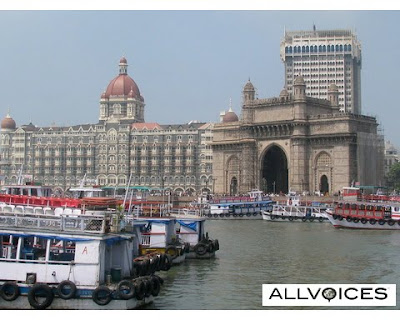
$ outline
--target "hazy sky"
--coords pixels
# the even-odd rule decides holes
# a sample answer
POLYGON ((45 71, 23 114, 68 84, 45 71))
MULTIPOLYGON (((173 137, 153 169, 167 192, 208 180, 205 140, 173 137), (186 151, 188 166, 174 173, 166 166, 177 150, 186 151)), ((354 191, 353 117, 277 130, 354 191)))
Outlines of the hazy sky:
POLYGON ((310 30, 315 23, 317 29, 354 29, 362 46, 362 114, 376 115, 384 130, 385 138, 400 146, 400 136, 398 132, 400 113, 397 95, 400 91, 400 64, 399 60, 400 42, 400 11, 0 11, 0 86, 1 90, 0 117, 4 117, 9 107, 17 126, 31 122, 39 126, 97 123, 99 114, 99 99, 111 79, 118 75, 118 60, 124 55, 128 61, 128 73, 136 82, 145 100, 145 121, 163 124, 185 123, 191 120, 208 121, 218 121, 219 111, 229 108, 230 97, 234 111, 240 114, 241 90, 249 77, 257 90, 259 99, 278 96, 284 85, 284 68, 279 56, 280 44, 284 30, 310 30))

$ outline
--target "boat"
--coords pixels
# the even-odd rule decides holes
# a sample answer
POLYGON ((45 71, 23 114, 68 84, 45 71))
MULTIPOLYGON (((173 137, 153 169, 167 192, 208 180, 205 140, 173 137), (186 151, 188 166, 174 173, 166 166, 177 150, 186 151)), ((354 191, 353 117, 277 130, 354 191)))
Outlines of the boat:
POLYGON ((155 218, 149 217, 139 217, 133 219, 137 222, 145 222, 145 227, 142 228, 141 232, 140 247, 139 245, 141 255, 152 254, 166 254, 168 260, 171 260, 173 264, 181 264, 185 259, 185 254, 189 249, 189 244, 181 241, 176 235, 175 228, 176 219, 171 217, 159 217, 155 218))
POLYGON ((205 232, 205 223, 206 219, 202 217, 182 217, 176 220, 177 226, 177 236, 185 243, 189 243, 189 249, 185 253, 186 259, 199 259, 212 258, 219 249, 219 241, 216 239, 214 240, 209 237, 207 232, 205 232))
POLYGON ((326 211, 327 217, 334 227, 357 229, 391 230, 400 230, 400 203, 381 202, 345 201, 340 201, 335 204, 334 208, 326 211))
POLYGON ((3 208, 0 212, 0 309, 135 309, 152 302, 159 292, 162 279, 153 273, 144 276, 136 274, 133 267, 133 259, 140 254, 139 250, 141 230, 146 224, 139 221, 130 221, 129 232, 120 232, 118 221, 115 226, 112 212, 103 212, 91 215, 69 215, 64 213, 58 215, 43 213, 30 213, 15 211, 8 211, 3 208))
POLYGON ((258 220, 262 219, 262 211, 272 211, 272 207, 275 202, 268 197, 264 196, 262 191, 257 190, 253 190, 245 197, 240 197, 216 198, 209 201, 208 208, 204 208, 201 214, 211 220, 251 220, 258 220))
POLYGON ((328 222, 328 219, 325 213, 327 209, 326 207, 316 206, 308 206, 286 205, 274 205, 272 212, 263 211, 262 214, 263 220, 278 222, 328 222))

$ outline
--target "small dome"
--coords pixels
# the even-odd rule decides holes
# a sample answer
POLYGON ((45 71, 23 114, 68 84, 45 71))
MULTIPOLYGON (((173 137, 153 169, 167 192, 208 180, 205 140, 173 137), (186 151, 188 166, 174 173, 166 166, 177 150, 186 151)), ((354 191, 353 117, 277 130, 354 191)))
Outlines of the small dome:
POLYGON ((106 92, 104 91, 101 96, 101 99, 105 99, 106 97, 106 92))
POLYGON ((22 125, 22 128, 26 130, 34 130, 35 128, 35 127, 32 123, 31 121, 28 125, 22 125))
POLYGON ((1 129, 5 129, 12 130, 16 129, 16 122, 11 118, 9 114, 7 114, 7 115, 1 122, 1 129))
POLYGON ((239 121, 239 119, 235 112, 231 109, 229 109, 229 111, 223 116, 222 121, 223 123, 228 122, 234 122, 239 121))
POLYGON ((124 57, 123 56, 120 60, 120 63, 127 64, 127 59, 124 57))
POLYGON ((302 76, 298 76, 294 81, 294 85, 305 85, 304 78, 302 76))
POLYGON ((332 83, 329 85, 329 87, 328 91, 338 91, 338 88, 336 84, 332 83))
POLYGON ((255 90, 253 85, 250 80, 250 78, 247 83, 246 83, 244 87, 244 91, 253 91, 255 90))
POLYGON ((288 91, 284 88, 281 92, 280 95, 280 97, 288 97, 289 95, 288 91))

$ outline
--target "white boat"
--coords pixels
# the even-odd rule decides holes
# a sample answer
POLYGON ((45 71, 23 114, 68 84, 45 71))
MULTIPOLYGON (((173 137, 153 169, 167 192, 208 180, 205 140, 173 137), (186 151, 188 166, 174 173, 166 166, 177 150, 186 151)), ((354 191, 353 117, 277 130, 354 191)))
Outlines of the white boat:
POLYGON ((179 238, 185 243, 189 243, 189 250, 185 251, 186 259, 199 259, 210 258, 215 256, 215 252, 219 250, 219 242, 217 239, 213 240, 208 237, 208 233, 205 232, 205 223, 206 219, 198 217, 182 217, 176 220, 177 224, 177 234, 179 238))
POLYGON ((185 252, 188 251, 188 245, 179 240, 175 231, 175 225, 176 221, 175 218, 158 218, 144 217, 142 218, 135 218, 134 221, 139 222, 144 222, 145 224, 141 231, 140 248, 140 254, 143 255, 155 253, 162 254, 166 254, 168 259, 171 259, 173 264, 179 264, 185 260, 185 252))
POLYGON ((159 291, 161 282, 158 276, 136 276, 133 271, 133 258, 139 254, 140 229, 145 225, 140 222, 131 222, 129 233, 111 233, 110 230, 119 227, 112 224, 112 215, 104 211, 101 215, 51 215, 34 213, 8 212, 3 208, 0 212, 0 309, 134 309, 152 302, 159 291))
POLYGON ((361 202, 341 201, 337 203, 333 209, 327 211, 327 217, 334 227, 357 229, 386 230, 400 230, 400 203, 380 202, 361 202))
POLYGON ((319 206, 308 206, 288 205, 274 205, 272 212, 263 211, 262 216, 264 220, 278 222, 327 222, 328 219, 325 213, 327 208, 319 206))
POLYGON ((213 199, 209 204, 209 208, 203 210, 203 215, 211 220, 262 220, 262 211, 272 211, 272 206, 275 202, 268 197, 263 196, 263 192, 258 190, 252 190, 247 197, 236 197, 213 199))

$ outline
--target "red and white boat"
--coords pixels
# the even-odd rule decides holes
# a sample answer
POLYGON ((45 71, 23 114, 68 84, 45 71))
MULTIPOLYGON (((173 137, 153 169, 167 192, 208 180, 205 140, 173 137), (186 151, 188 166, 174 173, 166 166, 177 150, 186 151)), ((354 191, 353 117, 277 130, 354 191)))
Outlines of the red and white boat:
POLYGON ((329 209, 325 212, 327 217, 334 227, 350 228, 357 229, 395 230, 400 230, 400 203, 378 202, 360 202, 343 201, 336 203, 333 209, 329 209))

